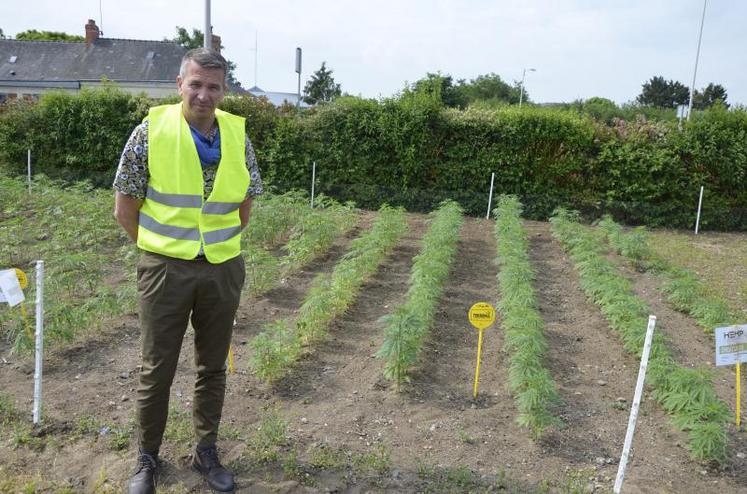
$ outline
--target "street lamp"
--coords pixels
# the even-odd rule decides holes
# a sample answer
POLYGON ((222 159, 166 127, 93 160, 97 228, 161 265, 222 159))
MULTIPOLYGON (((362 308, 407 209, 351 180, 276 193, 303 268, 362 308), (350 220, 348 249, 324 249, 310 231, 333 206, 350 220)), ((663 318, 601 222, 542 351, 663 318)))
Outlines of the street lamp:
POLYGON ((525 78, 526 74, 527 71, 534 72, 537 70, 534 68, 524 68, 523 71, 521 83, 519 107, 521 107, 523 99, 524 85, 525 78))

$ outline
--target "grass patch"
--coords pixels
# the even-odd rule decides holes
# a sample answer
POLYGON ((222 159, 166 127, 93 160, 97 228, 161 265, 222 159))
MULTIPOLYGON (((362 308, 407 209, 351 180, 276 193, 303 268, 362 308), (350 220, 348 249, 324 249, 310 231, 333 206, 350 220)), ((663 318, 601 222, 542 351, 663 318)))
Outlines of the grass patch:
MULTIPOLYGON (((641 271, 652 270, 665 280, 662 290, 667 296, 667 301, 677 310, 693 317, 706 333, 712 333, 715 327, 730 326, 744 321, 745 314, 730 308, 728 301, 702 281, 695 272, 675 265, 665 259, 658 256, 650 246, 649 233, 645 228, 639 227, 628 233, 624 232, 622 227, 607 216, 599 223, 600 229, 605 232, 610 245, 620 254, 630 259, 636 268, 641 271)), ((677 248, 686 248, 680 244, 677 248)), ((722 278, 726 278, 721 272, 722 278)))
POLYGON ((128 449, 134 432, 134 423, 131 421, 127 426, 120 426, 103 423, 93 416, 89 415, 83 415, 77 418, 73 426, 72 439, 79 439, 85 437, 92 437, 97 441, 104 440, 107 448, 114 451, 120 451, 128 449))
MULTIPOLYGON (((280 460, 283 449, 288 445, 287 430, 289 425, 288 421, 279 416, 277 410, 268 410, 263 413, 257 430, 248 438, 247 443, 248 448, 242 456, 250 465, 260 465, 280 460)), ((287 466, 288 470, 297 469, 294 465, 295 461, 288 460, 288 465, 284 465, 284 470, 287 466)))
POLYGON ((726 300, 730 309, 737 312, 743 322, 747 320, 747 236, 742 233, 723 233, 705 232, 697 236, 670 231, 655 230, 649 232, 651 249, 657 257, 676 267, 686 270, 694 274, 702 281, 705 294, 710 297, 720 298, 726 300))

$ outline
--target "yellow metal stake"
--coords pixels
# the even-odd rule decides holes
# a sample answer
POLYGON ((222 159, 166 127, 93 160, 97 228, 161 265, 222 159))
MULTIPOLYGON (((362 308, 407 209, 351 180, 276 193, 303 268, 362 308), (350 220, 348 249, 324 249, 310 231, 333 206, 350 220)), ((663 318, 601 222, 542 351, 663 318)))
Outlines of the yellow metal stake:
POLYGON ((480 365, 481 361, 481 351, 483 336, 484 329, 479 329, 478 345, 477 356, 476 370, 474 383, 473 390, 473 399, 477 398, 479 378, 480 365))
POLYGON ((740 430, 741 418, 740 408, 741 400, 741 369, 740 362, 737 362, 736 365, 736 426, 738 430, 740 430))
POLYGON ((228 371, 231 375, 234 371, 234 358, 233 354, 232 345, 229 345, 228 356, 228 371))
POLYGON ((468 318, 470 322, 479 332, 476 370, 473 391, 473 399, 477 399, 477 394, 479 378, 479 374, 481 359, 481 350, 483 338, 483 333, 484 329, 492 325, 495 320, 495 310, 490 304, 483 302, 478 302, 471 307, 468 313, 468 318))

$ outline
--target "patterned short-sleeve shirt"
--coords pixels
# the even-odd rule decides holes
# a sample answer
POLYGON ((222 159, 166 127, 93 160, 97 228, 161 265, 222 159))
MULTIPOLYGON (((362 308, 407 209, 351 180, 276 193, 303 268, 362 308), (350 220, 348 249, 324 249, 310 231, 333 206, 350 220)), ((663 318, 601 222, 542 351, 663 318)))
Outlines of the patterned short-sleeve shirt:
MULTIPOLYGON (((123 194, 139 199, 145 199, 149 177, 148 164, 148 122, 147 120, 135 128, 127 142, 122 153, 114 181, 113 186, 115 190, 123 194)), ((246 137, 246 150, 245 159, 251 182, 246 194, 246 198, 263 194, 263 185, 253 148, 248 137, 246 137)), ((203 168, 204 190, 204 198, 207 199, 212 190, 218 166, 214 165, 203 168)), ((216 138, 217 126, 206 137, 211 141, 216 138)))

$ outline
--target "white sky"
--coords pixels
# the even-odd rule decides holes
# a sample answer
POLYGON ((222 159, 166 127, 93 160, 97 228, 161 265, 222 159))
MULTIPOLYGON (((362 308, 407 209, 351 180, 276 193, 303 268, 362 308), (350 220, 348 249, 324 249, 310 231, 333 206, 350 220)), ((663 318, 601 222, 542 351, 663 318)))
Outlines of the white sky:
MULTIPOLYGON (((347 0, 212 0, 212 25, 225 47, 224 55, 238 64, 237 77, 247 89, 255 84, 255 31, 259 39, 257 84, 264 90, 296 92, 297 81, 294 69, 295 47, 302 46, 304 53, 302 85, 325 60, 345 92, 366 97, 390 96, 429 72, 439 71, 460 80, 495 71, 509 83, 522 78, 522 68, 536 67, 536 72, 527 72, 526 88, 534 102, 557 102, 602 95, 619 103, 633 100, 640 93, 641 85, 656 74, 691 86, 703 0, 460 0, 379 0, 375 2, 347 0)), ((51 30, 83 35, 87 18, 95 19, 108 38, 157 39, 175 36, 175 26, 204 29, 204 0, 102 0, 103 24, 99 12, 99 0, 0 0, 0 28, 9 36, 27 29, 51 30)), ((707 7, 696 87, 701 88, 711 81, 726 87, 729 102, 747 104, 747 2, 742 0, 710 0, 707 7)))

